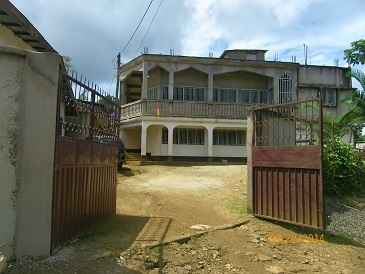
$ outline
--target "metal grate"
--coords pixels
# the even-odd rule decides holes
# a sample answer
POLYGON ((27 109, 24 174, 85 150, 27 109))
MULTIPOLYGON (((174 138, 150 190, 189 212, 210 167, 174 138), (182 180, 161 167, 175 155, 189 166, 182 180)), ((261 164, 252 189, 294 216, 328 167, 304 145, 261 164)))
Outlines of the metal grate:
POLYGON ((255 117, 254 127, 255 131, 254 142, 254 146, 286 146, 309 145, 319 145, 321 141, 321 125, 320 127, 321 113, 318 111, 319 107, 319 99, 308 100, 297 103, 292 103, 255 108, 255 117))
POLYGON ((280 105, 281 104, 288 103, 292 102, 293 95, 292 92, 292 88, 293 84, 292 83, 292 78, 288 75, 290 74, 286 73, 280 77, 278 81, 279 91, 279 96, 278 96, 280 105))
POLYGON ((303 101, 295 103, 277 105, 253 109, 253 126, 254 130, 253 139, 252 157, 253 211, 254 215, 267 218, 319 229, 325 229, 322 177, 322 103, 320 99, 303 101))

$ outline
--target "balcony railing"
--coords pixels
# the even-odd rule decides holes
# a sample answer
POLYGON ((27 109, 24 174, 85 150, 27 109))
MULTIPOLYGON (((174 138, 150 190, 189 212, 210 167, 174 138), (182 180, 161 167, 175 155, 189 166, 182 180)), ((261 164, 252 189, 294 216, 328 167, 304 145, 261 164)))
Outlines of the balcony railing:
POLYGON ((140 100, 121 106, 121 120, 126 120, 135 118, 143 115, 152 116, 160 116, 169 117, 173 116, 178 117, 189 117, 194 118, 199 117, 229 119, 236 118, 240 118, 244 119, 247 118, 247 110, 253 105, 242 103, 229 103, 207 102, 177 101, 169 100, 157 101, 159 100, 140 100))

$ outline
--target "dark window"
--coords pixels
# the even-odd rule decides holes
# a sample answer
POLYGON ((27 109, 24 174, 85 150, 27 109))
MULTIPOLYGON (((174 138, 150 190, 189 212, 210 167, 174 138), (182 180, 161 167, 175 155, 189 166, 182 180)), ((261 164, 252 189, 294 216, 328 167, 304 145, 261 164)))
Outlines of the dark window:
POLYGON ((213 101, 218 102, 237 102, 237 90, 232 88, 214 88, 213 91, 213 101))
POLYGON ((201 87, 188 87, 176 86, 174 87, 173 98, 175 100, 195 101, 204 101, 205 97, 205 88, 201 87))
POLYGON ((185 145, 204 145, 204 130, 202 129, 195 129, 179 128, 175 128, 173 132, 173 142, 174 144, 185 145))
POLYGON ((246 146, 246 132, 243 130, 228 130, 218 129, 213 131, 213 145, 230 146, 246 146))
POLYGON ((334 88, 324 88, 321 93, 322 101, 324 106, 337 106, 337 90, 334 88))

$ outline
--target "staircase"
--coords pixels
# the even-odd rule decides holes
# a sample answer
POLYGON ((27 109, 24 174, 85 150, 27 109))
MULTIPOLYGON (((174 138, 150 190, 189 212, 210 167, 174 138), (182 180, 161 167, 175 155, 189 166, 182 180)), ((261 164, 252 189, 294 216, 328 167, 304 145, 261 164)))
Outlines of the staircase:
POLYGON ((141 160, 141 156, 139 152, 127 152, 126 155, 126 160, 127 164, 129 162, 140 162, 141 160))

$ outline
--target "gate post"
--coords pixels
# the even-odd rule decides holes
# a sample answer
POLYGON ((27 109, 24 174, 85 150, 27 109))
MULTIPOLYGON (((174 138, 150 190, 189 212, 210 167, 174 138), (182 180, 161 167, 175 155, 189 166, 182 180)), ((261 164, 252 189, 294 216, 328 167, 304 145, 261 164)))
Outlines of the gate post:
POLYGON ((253 132, 254 128, 253 123, 254 123, 253 114, 252 110, 248 110, 247 113, 247 136, 246 140, 247 154, 247 213, 252 213, 253 211, 253 192, 252 167, 252 154, 253 136, 253 132))
POLYGON ((18 186, 16 203, 18 207, 17 232, 15 242, 15 257, 28 256, 41 257, 50 255, 51 246, 52 216, 52 201, 54 170, 55 146, 57 124, 56 120, 57 98, 60 65, 62 61, 60 56, 55 54, 26 52, 23 75, 21 79, 22 83, 19 118, 19 140, 16 164, 18 169, 18 186))

